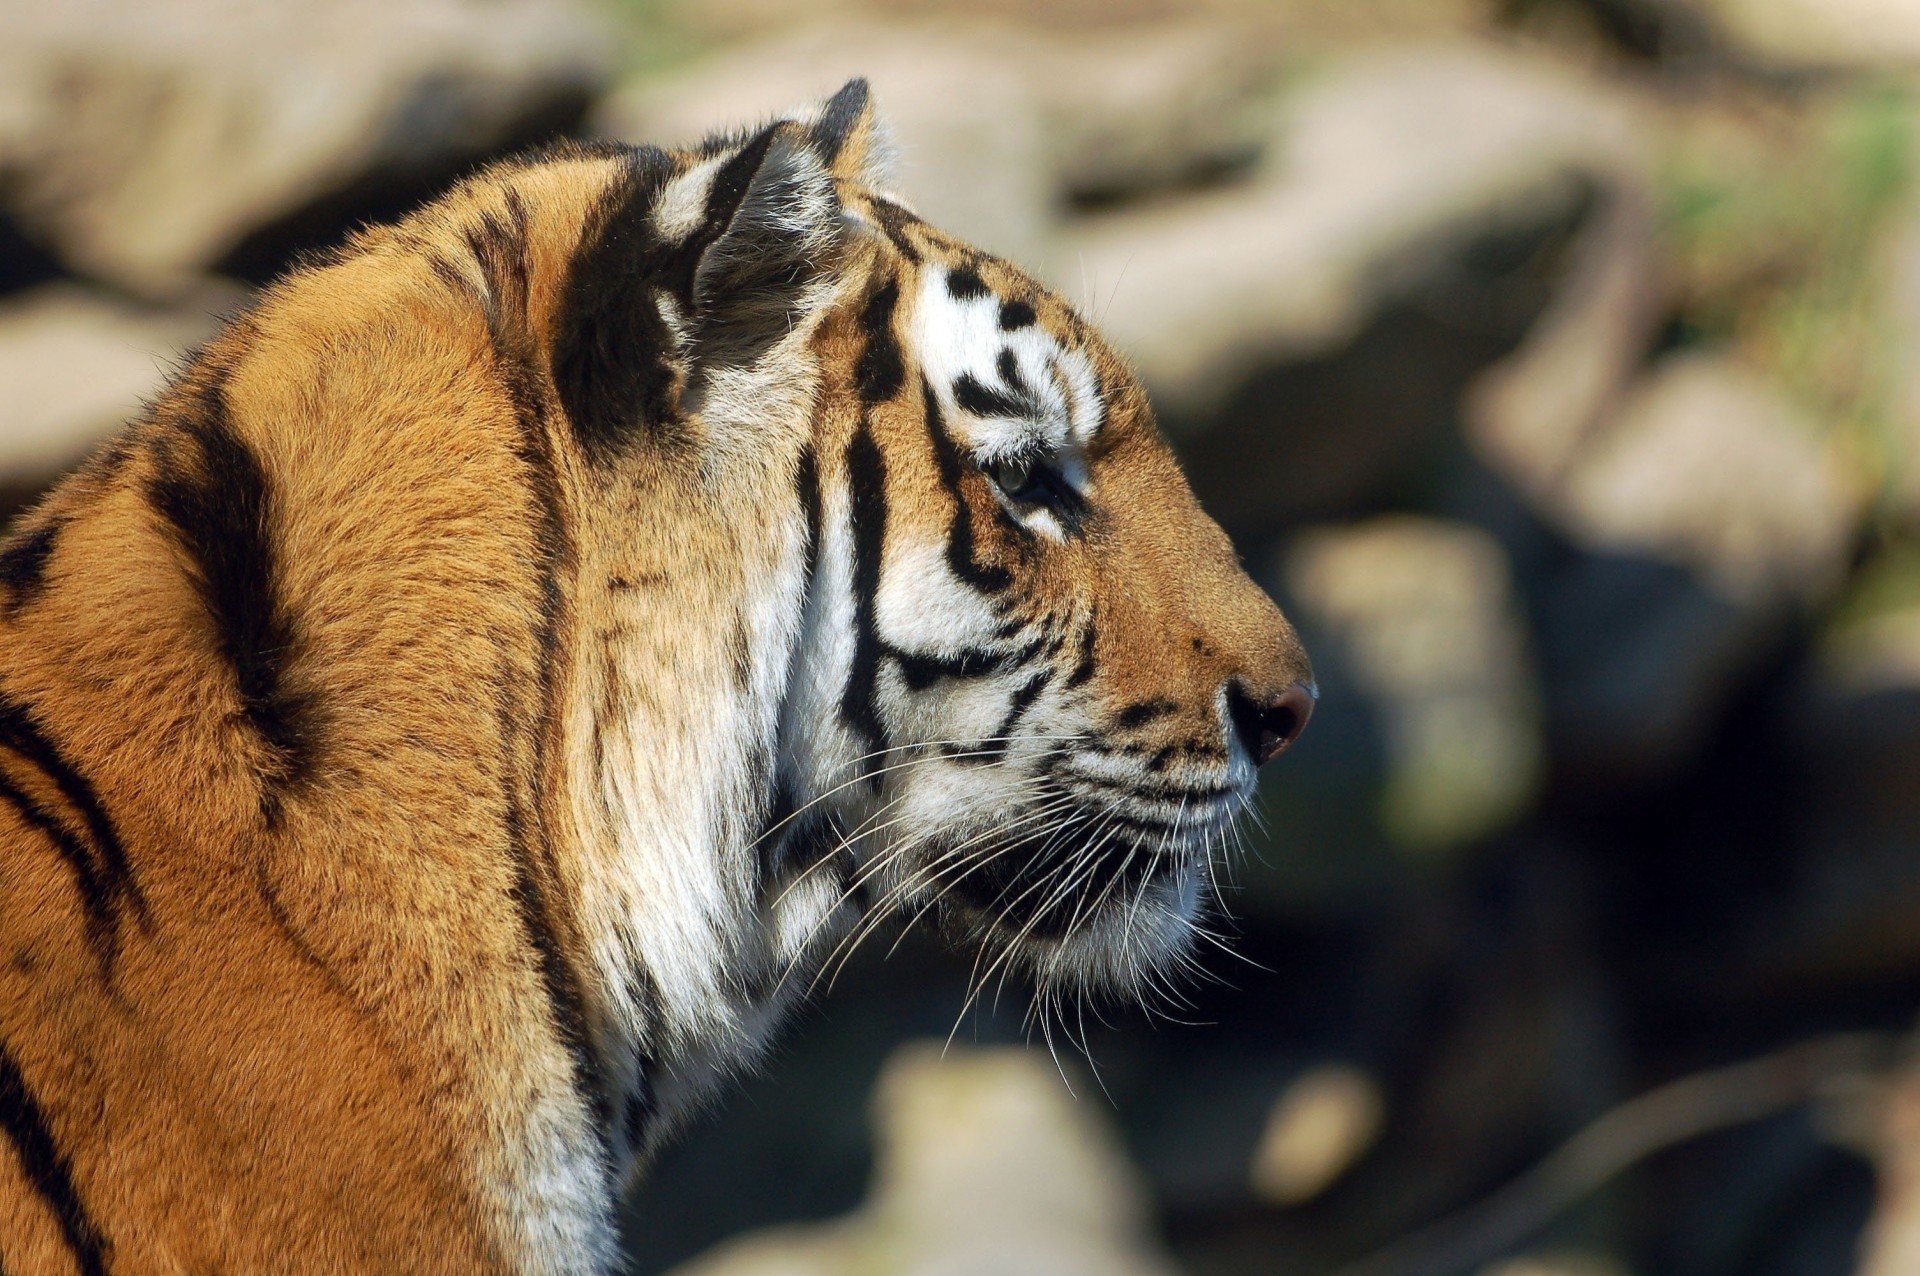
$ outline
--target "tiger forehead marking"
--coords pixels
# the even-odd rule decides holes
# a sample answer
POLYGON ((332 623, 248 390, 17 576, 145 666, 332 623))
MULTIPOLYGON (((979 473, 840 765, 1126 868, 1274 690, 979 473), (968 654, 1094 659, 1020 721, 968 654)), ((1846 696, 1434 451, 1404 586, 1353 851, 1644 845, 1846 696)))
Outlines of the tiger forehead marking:
POLYGON ((754 1062, 794 1002, 879 926, 924 919, 976 954, 977 989, 1019 969, 1047 1006, 1065 993, 1137 995, 1186 956, 1257 767, 1296 738, 1312 703, 1301 646, 1190 495, 1132 373, 1067 304, 1021 272, 928 226, 885 192, 885 134, 859 81, 814 108, 686 150, 572 146, 486 171, 397 225, 374 228, 271 288, 124 434, 0 544, 0 937, 18 957, 0 968, 0 1132, 0 1217, 9 1269, 613 1272, 620 1191, 723 1078, 754 1062))
POLYGON ((965 423, 966 440, 977 457, 988 458, 1088 447, 1101 429, 1106 410, 1089 354, 1072 334, 1041 325, 1030 301, 1003 298, 984 282, 976 265, 961 264, 922 271, 912 341, 944 408, 965 423))

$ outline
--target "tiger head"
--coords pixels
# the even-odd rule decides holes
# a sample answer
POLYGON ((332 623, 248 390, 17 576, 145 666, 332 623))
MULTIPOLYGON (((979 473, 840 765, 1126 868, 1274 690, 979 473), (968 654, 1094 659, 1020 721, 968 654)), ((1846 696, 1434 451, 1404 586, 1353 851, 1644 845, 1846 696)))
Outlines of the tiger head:
POLYGON ((1241 567, 1229 539, 1196 503, 1136 377, 1069 304, 1017 268, 932 228, 885 191, 879 131, 862 81, 810 112, 684 154, 654 204, 655 232, 697 245, 681 303, 667 308, 686 345, 680 400, 715 440, 748 423, 780 419, 797 440, 791 483, 806 556, 795 652, 778 716, 769 892, 809 917, 837 910, 931 918, 980 951, 981 971, 1014 966, 1052 985, 1130 993, 1181 957, 1209 904, 1211 876, 1254 792, 1256 770, 1298 739, 1314 705, 1312 670, 1292 627, 1241 567), (810 369, 803 394, 785 370, 810 369))

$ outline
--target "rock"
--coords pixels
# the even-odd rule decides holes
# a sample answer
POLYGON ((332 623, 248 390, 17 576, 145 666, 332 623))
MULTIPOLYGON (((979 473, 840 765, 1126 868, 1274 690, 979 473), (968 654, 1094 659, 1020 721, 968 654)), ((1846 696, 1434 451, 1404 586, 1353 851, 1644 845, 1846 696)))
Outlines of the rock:
POLYGON ((1920 65, 1920 10, 1906 0, 1691 0, 1721 40, 1738 49, 1747 61, 1774 68, 1911 68, 1920 65))
MULTIPOLYGON (((1883 319, 1893 355, 1889 361, 1895 378, 1892 409, 1890 453, 1886 460, 1893 500, 1911 526, 1920 526, 1920 205, 1910 206, 1892 238, 1884 270, 1889 301, 1883 319)), ((1920 144, 1915 145, 1913 153, 1920 158, 1920 144)))
POLYGON ((1663 285, 1651 193, 1635 182, 1619 181, 1609 189, 1583 229, 1555 297, 1516 352, 1486 371, 1468 391, 1463 414, 1469 443, 1485 463, 1537 504, 1552 504, 1561 478, 1590 432, 1633 378, 1666 315, 1667 293, 1663 285))
POLYGON ((897 1276, 1161 1276, 1173 1270, 1139 1231, 1146 1202, 1110 1131, 1095 1123, 1091 1106, 1073 1101, 1048 1062, 1025 1050, 954 1051, 943 1059, 937 1045, 907 1047, 891 1061, 877 1088, 878 1163, 872 1196, 865 1207, 847 1220, 814 1227, 780 1229, 736 1240, 676 1270, 675 1276, 838 1276, 849 1271, 897 1276))
POLYGON ((8 390, 0 405, 0 519, 84 456, 86 452, 138 413, 144 401, 159 389, 186 349, 210 336, 217 325, 211 311, 239 305, 240 293, 204 295, 197 309, 142 310, 71 285, 52 285, 8 298, 0 307, 0 381, 8 390))
MULTIPOLYGON (((1070 40, 1007 27, 952 22, 942 25, 825 24, 738 46, 677 72, 632 83, 600 107, 594 122, 599 131, 628 140, 671 144, 695 141, 721 123, 747 124, 830 93, 849 77, 866 76, 898 142, 898 188, 921 214, 947 230, 1042 273, 1058 261, 1051 242, 1060 210, 1072 196, 1105 196, 1168 184, 1241 161, 1256 152, 1263 137, 1253 108, 1275 61, 1229 27, 1197 25, 1095 34, 1070 40)), ((1055 272, 1054 283, 1078 282, 1055 272)))
POLYGON ((1908 545, 1873 564, 1852 587, 1782 714, 1782 736, 1803 772, 1802 797, 1793 805, 1794 878, 1777 912, 1756 919, 1748 945, 1765 985, 1832 986, 1842 982, 1900 977, 1920 964, 1920 774, 1920 548, 1908 545))
POLYGON ((1557 68, 1489 48, 1463 45, 1376 50, 1350 56, 1299 82, 1285 100, 1265 159, 1247 183, 1086 221, 1061 245, 1063 262, 1082 262, 1101 299, 1093 311, 1105 331, 1135 359, 1169 422, 1183 433, 1199 433, 1254 370, 1348 341, 1394 289, 1473 238, 1476 226, 1511 226, 1530 209, 1563 209, 1570 181, 1605 188, 1620 180, 1641 181, 1632 112, 1619 101, 1557 68))
POLYGON ((1889 1077, 1881 1089, 1873 1132, 1878 1172, 1878 1202, 1864 1241, 1858 1276, 1907 1276, 1920 1269, 1920 1066, 1909 1064, 1889 1077))
POLYGON ((6 176, 8 210, 31 235, 80 272, 150 294, 176 291, 197 273, 224 264, 242 272, 270 273, 291 248, 335 241, 358 218, 395 214, 495 148, 522 144, 576 121, 604 76, 605 39, 589 12, 568 0, 295 0, 267 5, 233 5, 200 0, 151 6, 135 0, 78 0, 57 4, 4 0, 8 37, 0 51, 0 172, 6 176))
POLYGON ((1748 606, 1790 600, 1809 605, 1828 596, 1840 581, 1862 504, 1861 495, 1819 445, 1813 424, 1800 420, 1776 394, 1751 374, 1710 355, 1671 358, 1652 371, 1567 475, 1559 506, 1564 524, 1585 547, 1607 552, 1640 554, 1687 568, 1725 598, 1748 606))
POLYGON ((1595 1253, 1554 1251, 1538 1253, 1500 1262, 1482 1270, 1480 1276, 1630 1276, 1630 1268, 1616 1259, 1595 1253))
MULTIPOLYGON (((1077 201, 1109 201, 1203 183, 1257 161, 1269 141, 1272 92, 1280 66, 1279 48, 1238 24, 1177 24, 1048 40, 1036 49, 1030 77, 1039 107, 1048 123, 1047 154, 1056 190, 1077 201)), ((1046 264, 1061 279, 1068 265, 1057 250, 1046 264)))
POLYGON ((1377 819, 1393 842, 1407 849, 1438 853, 1503 829, 1530 808, 1542 776, 1544 753, 1530 654, 1503 551, 1491 537, 1468 526, 1409 516, 1391 516, 1340 529, 1318 529, 1304 534, 1285 552, 1283 575, 1302 621, 1340 649, 1340 659, 1381 730, 1386 756, 1376 800, 1377 819))
POLYGON ((1673 771, 1703 742, 1730 696, 1840 584, 1864 501, 1813 431, 1764 383, 1728 361, 1709 354, 1671 357, 1647 373, 1568 461, 1562 479, 1539 488, 1534 510, 1581 551, 1532 583, 1555 751, 1564 768, 1588 782, 1642 782, 1673 771))
POLYGON ((1432 38, 1482 32, 1496 9, 1488 0, 1292 0, 1282 6, 1267 0, 815 0, 801 7, 782 0, 670 0, 650 8, 707 40, 727 40, 763 36, 771 30, 834 19, 871 21, 923 19, 930 16, 980 18, 1079 35, 1187 21, 1229 20, 1249 26, 1290 48, 1310 51, 1392 39, 1432 38))
POLYGON ((1348 1065, 1323 1065, 1295 1079, 1281 1094, 1268 1117, 1248 1173, 1254 1196, 1277 1206, 1295 1206, 1318 1196, 1371 1148, 1385 1126, 1385 1100, 1377 1083, 1366 1072, 1348 1065))

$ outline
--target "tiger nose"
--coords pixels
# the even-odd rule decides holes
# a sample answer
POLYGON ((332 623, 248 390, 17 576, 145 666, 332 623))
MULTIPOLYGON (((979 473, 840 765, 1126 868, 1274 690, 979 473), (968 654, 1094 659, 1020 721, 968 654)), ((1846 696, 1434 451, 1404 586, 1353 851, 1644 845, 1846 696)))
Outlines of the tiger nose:
POLYGON ((1289 748, 1301 735, 1310 719, 1317 696, 1317 690, 1307 683, 1295 682, 1270 700, 1258 702, 1236 687, 1232 693, 1234 722, 1242 743, 1257 766, 1267 763, 1289 748))

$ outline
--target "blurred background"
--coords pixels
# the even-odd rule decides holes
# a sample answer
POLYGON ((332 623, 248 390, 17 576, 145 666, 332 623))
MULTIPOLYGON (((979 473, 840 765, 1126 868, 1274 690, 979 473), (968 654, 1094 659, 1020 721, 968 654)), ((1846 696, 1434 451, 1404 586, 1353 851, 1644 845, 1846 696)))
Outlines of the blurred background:
POLYGON ((1020 987, 959 1020, 969 964, 916 935, 870 944, 790 1034, 774 1061, 667 1155, 626 1220, 635 1272, 709 1276, 1061 1273, 1215 1276, 1913 1276, 1920 1273, 1920 1079, 1908 1048, 1920 992, 1920 0, 660 0, 0 0, 0 520, 131 414, 187 349, 300 252, 407 209, 485 159, 560 134, 672 142, 815 98, 864 73, 899 135, 901 191, 929 218, 1029 266, 1074 301, 1136 361, 1204 500, 1308 638, 1324 693, 1312 730, 1270 777, 1253 856, 1237 867, 1207 974, 1155 1015, 1114 1007, 1038 1031, 1020 987))

